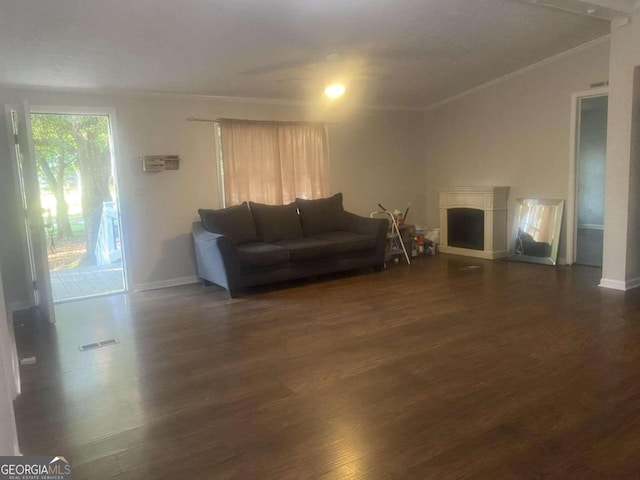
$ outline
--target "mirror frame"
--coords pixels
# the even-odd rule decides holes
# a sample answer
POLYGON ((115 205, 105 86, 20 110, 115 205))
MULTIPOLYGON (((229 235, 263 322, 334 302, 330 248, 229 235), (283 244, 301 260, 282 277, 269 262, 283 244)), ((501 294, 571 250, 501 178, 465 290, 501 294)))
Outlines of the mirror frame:
POLYGON ((561 199, 538 199, 527 198, 523 199, 518 199, 518 207, 513 224, 509 260, 526 262, 549 265, 557 265, 557 256, 559 244, 563 213, 565 201, 561 199), (556 210, 553 227, 553 238, 551 246, 551 255, 548 257, 541 257, 526 255, 516 255, 515 250, 518 233, 520 218, 520 207, 523 205, 548 205, 555 206, 556 210))

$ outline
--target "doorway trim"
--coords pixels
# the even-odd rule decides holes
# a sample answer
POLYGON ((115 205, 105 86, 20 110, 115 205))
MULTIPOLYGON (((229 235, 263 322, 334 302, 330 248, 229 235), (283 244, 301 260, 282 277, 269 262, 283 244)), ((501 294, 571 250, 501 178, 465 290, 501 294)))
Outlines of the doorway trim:
POLYGON ((573 93, 571 99, 570 151, 569 160, 569 181, 566 208, 566 264, 571 265, 576 262, 577 220, 576 210, 578 189, 576 184, 577 180, 576 172, 580 123, 580 103, 582 99, 600 97, 609 95, 609 87, 602 87, 573 93))
POLYGON ((16 303, 6 305, 11 312, 16 311, 25 310, 37 306, 37 301, 35 291, 33 284, 34 278, 34 266, 31 256, 26 221, 26 213, 23 209, 22 190, 19 171, 18 159, 15 147, 12 112, 18 110, 18 103, 4 104, 4 112, 7 129, 7 135, 12 174, 12 180, 15 191, 16 202, 15 207, 19 210, 18 215, 20 222, 20 227, 19 232, 21 245, 26 246, 22 253, 24 269, 24 288, 28 297, 16 303))
POLYGON ((120 158, 117 121, 115 108, 105 107, 60 106, 47 105, 31 105, 29 114, 97 115, 98 116, 108 116, 109 120, 109 125, 111 132, 109 145, 112 159, 116 193, 120 206, 118 209, 119 222, 121 226, 120 231, 122 246, 123 280, 124 291, 117 293, 125 293, 129 292, 130 267, 127 254, 129 250, 128 234, 124 233, 128 231, 128 217, 121 193, 120 185, 122 178, 120 174, 120 158))

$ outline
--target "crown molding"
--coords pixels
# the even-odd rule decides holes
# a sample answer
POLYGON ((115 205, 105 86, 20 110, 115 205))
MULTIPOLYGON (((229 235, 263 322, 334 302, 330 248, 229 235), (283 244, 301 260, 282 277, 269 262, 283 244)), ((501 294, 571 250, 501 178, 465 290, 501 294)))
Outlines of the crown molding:
POLYGON ((74 95, 95 95, 128 97, 141 98, 163 98, 186 99, 204 99, 238 103, 253 103, 288 106, 307 106, 311 104, 310 102, 291 100, 269 98, 225 96, 205 94, 168 92, 158 91, 134 90, 98 88, 68 87, 60 87, 40 85, 0 84, 0 88, 5 89, 11 89, 45 93, 56 93, 74 95))
POLYGON ((607 34, 594 40, 559 53, 553 56, 527 66, 484 83, 471 88, 467 90, 439 101, 428 106, 422 110, 426 112, 437 108, 460 99, 467 96, 523 75, 537 69, 556 62, 570 56, 589 49, 595 46, 610 40, 611 35, 607 34))
MULTIPOLYGON (((255 97, 227 96, 204 94, 179 93, 137 90, 104 89, 100 88, 61 87, 9 84, 0 84, 0 89, 11 89, 43 93, 58 93, 63 94, 96 96, 96 95, 138 98, 185 99, 198 99, 234 103, 304 108, 320 106, 322 102, 255 97)), ((594 40, 559 53, 510 73, 504 75, 424 107, 417 107, 371 104, 354 104, 354 108, 367 111, 393 111, 426 112, 460 99, 464 97, 525 74, 610 40, 611 35, 607 34, 594 40)))
POLYGON ((594 5, 620 13, 631 14, 634 8, 638 8, 640 1, 636 0, 580 0, 581 2, 594 5))
MULTIPOLYGON (((267 105, 304 108, 321 106, 323 102, 316 102, 300 100, 292 100, 258 97, 226 96, 206 94, 165 92, 159 91, 130 90, 95 88, 63 87, 11 84, 0 84, 0 89, 20 90, 37 93, 55 93, 72 95, 105 96, 114 96, 134 98, 188 99, 198 99, 234 103, 267 105)), ((423 111, 424 107, 415 107, 378 104, 353 104, 355 108, 363 110, 396 111, 412 111, 419 112, 423 111)))
POLYGON ((630 16, 637 5, 637 0, 519 0, 519 1, 545 8, 558 10, 577 15, 609 21, 621 16, 630 16))

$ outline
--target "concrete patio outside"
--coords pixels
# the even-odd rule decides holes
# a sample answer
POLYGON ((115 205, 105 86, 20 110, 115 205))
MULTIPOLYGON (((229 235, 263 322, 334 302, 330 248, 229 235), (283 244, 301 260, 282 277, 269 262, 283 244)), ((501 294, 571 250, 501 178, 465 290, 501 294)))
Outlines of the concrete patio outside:
POLYGON ((50 275, 54 303, 70 300, 111 293, 115 293, 124 291, 124 282, 122 265, 118 263, 110 265, 83 267, 63 270, 51 271, 50 275))

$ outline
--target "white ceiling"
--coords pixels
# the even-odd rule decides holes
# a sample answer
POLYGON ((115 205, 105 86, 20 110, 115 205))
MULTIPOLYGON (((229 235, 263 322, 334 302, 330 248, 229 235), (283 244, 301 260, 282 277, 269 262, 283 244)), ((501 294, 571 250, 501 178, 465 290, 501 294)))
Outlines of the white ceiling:
POLYGON ((346 74, 350 82, 348 94, 365 104, 424 107, 478 85, 609 33, 609 21, 515 0, 88 0, 0 0, 0 84, 107 90, 146 91, 311 101, 320 94, 322 85, 333 75, 346 74), (331 53, 341 54, 333 63, 325 59, 331 53))

